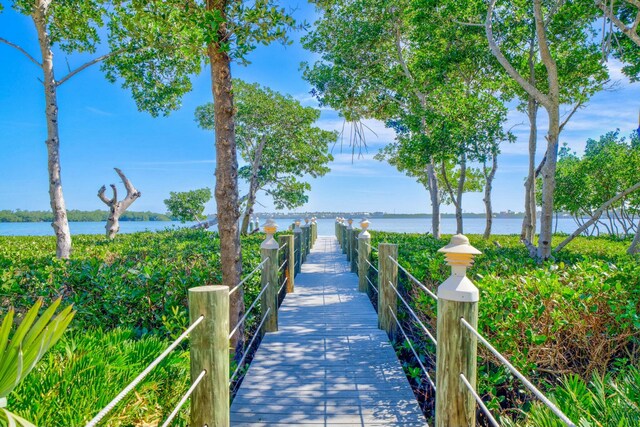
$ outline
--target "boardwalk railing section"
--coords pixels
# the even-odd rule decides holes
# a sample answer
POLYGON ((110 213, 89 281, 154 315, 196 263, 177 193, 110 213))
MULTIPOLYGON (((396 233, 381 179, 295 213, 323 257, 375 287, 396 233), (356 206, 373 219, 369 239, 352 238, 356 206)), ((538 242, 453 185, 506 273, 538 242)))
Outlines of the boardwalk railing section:
POLYGON ((463 235, 454 235, 449 244, 440 249, 452 271, 452 275, 438 287, 437 294, 429 289, 398 262, 398 245, 382 243, 376 248, 372 247, 368 220, 364 219, 360 222, 361 229, 359 233, 353 227, 353 221, 336 218, 335 234, 352 267, 359 277, 359 290, 369 294, 378 311, 379 327, 387 332, 391 339, 402 339, 412 352, 423 374, 423 379, 435 396, 435 423, 436 427, 457 426, 476 426, 476 404, 486 417, 486 422, 495 427, 501 426, 476 391, 477 351, 478 341, 551 411, 567 426, 575 427, 574 423, 499 352, 490 343, 478 330, 478 314, 479 290, 466 275, 467 268, 471 267, 474 256, 480 254, 463 235), (435 334, 424 324, 399 290, 398 270, 423 293, 437 304, 435 334), (408 322, 423 333, 431 354, 421 354, 403 326, 408 322), (377 267, 372 262, 372 251, 377 252, 377 267), (432 357, 434 348, 436 357, 432 357))
POLYGON ((108 418, 109 413, 156 367, 189 336, 191 384, 172 411, 160 426, 169 427, 187 401, 191 398, 190 427, 226 427, 230 426, 230 388, 243 372, 254 342, 265 333, 278 331, 277 311, 286 293, 294 292, 295 277, 317 237, 317 225, 314 217, 309 224, 309 218, 304 227, 299 227, 301 221, 296 221, 297 227, 292 235, 279 235, 277 241, 274 236, 277 229, 275 222, 270 219, 263 226, 267 238, 261 245, 261 262, 232 289, 225 286, 203 286, 189 289, 188 295, 190 326, 174 341, 129 384, 112 399, 85 427, 95 427, 108 418), (252 276, 261 273, 261 291, 233 328, 229 324, 229 296, 239 290, 252 276), (229 340, 242 328, 250 314, 257 310, 258 301, 261 309, 260 320, 234 371, 230 374, 229 340))

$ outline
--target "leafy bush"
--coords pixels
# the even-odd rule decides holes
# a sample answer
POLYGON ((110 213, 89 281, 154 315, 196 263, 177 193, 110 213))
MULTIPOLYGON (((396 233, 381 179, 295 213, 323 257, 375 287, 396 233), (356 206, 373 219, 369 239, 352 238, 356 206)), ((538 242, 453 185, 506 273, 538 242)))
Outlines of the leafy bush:
MULTIPOLYGON (((565 377, 553 392, 551 397, 559 408, 573 421, 580 427, 599 426, 633 427, 640 425, 640 371, 637 367, 631 366, 619 373, 610 373, 604 376, 594 374, 589 383, 575 375, 565 377)), ((516 423, 507 418, 503 419, 505 427, 519 426, 524 427, 565 427, 563 423, 541 403, 535 402, 527 413, 527 419, 516 423)))
MULTIPOLYGON (((72 328, 100 327, 108 330, 117 327, 130 327, 140 336, 147 333, 169 334, 187 326, 187 290, 192 287, 219 284, 221 280, 219 253, 219 242, 217 235, 206 231, 184 230, 153 233, 147 232, 123 235, 111 243, 100 236, 81 235, 74 238, 74 254, 71 260, 59 260, 53 257, 55 242, 52 237, 0 237, 0 310, 14 306, 18 312, 24 311, 41 297, 49 301, 61 296, 66 304, 73 304, 77 312, 72 328)), ((260 261, 259 244, 264 239, 260 235, 243 238, 243 260, 245 272, 252 270, 260 261)), ((245 301, 251 303, 259 291, 259 274, 245 285, 245 301)))
MULTIPOLYGON (((540 265, 531 259, 516 236, 500 236, 488 242, 477 236, 470 236, 471 243, 483 252, 469 271, 469 275, 480 290, 479 315, 480 331, 525 374, 544 389, 551 390, 564 375, 577 374, 584 381, 606 372, 624 361, 624 365, 637 364, 640 356, 640 262, 625 253, 628 241, 617 238, 577 238, 571 247, 557 255, 556 259, 540 265)), ((399 247, 399 262, 434 292, 450 273, 443 256, 436 251, 448 243, 448 239, 438 240, 426 235, 373 232, 371 241, 374 247, 381 242, 396 243, 399 247)), ((502 366, 480 345, 479 382, 479 389, 494 410, 527 406, 531 398, 502 366)), ((435 331, 436 303, 400 271, 401 291, 424 323, 435 331)), ((429 352, 428 340, 417 327, 410 333, 424 352, 429 352)), ((374 266, 377 253, 373 251, 374 266)), ((400 320, 408 318, 401 313, 400 320)))
MULTIPOLYGON (((168 343, 159 337, 146 336, 138 340, 131 329, 115 329, 108 332, 97 330, 81 331, 65 336, 58 345, 43 358, 41 362, 9 398, 9 406, 23 417, 40 426, 84 426, 156 357, 167 347, 168 343)), ((156 425, 165 418, 189 386, 190 379, 188 350, 175 350, 132 392, 114 408, 103 425, 122 426, 156 425)), ((182 422, 178 419, 174 425, 185 425, 188 411, 182 411, 182 422)))

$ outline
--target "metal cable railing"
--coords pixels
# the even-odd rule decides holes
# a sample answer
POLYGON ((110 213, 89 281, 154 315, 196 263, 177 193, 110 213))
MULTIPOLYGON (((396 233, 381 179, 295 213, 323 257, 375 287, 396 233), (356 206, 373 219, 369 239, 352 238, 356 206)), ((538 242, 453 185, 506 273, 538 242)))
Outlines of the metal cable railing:
POLYGON ((371 268, 377 272, 375 273, 379 273, 379 270, 374 266, 373 265, 369 260, 365 259, 365 260, 370 267, 371 268))
POLYGON ((436 295, 410 273, 400 264, 395 259, 390 256, 389 255, 389 259, 403 271, 410 279, 422 289, 430 296, 437 301, 438 297, 436 295))
POLYGON ((284 260, 284 261, 280 266, 278 269, 278 272, 282 271, 282 270, 287 263, 287 260, 284 260))
POLYGON ((188 336, 191 331, 204 320, 204 316, 201 316, 191 325, 175 340, 154 360, 130 383, 109 403, 91 420, 87 423, 85 427, 94 427, 131 391, 164 359, 188 336))
POLYGON ((278 251, 282 251, 288 244, 288 242, 285 242, 283 245, 278 248, 278 251))
MULTIPOLYGON (((255 333, 249 343, 247 349, 250 349, 255 341, 256 337, 260 335, 259 331, 260 331, 262 327, 270 312, 271 308, 268 308, 263 317, 255 333)), ((249 351, 247 350, 243 355, 236 368, 234 372, 231 376, 229 382, 230 386, 232 384, 235 378, 240 371, 243 366, 243 363, 248 355, 249 351)))
POLYGON ((428 381, 434 390, 436 389, 435 385, 430 376, 426 368, 422 362, 415 349, 411 341, 407 335, 392 309, 391 306, 387 306, 398 327, 402 333, 404 337, 415 357, 420 367, 428 380, 428 381))
POLYGON ((288 280, 288 277, 285 277, 285 279, 282 284, 278 291, 278 294, 280 294, 285 286, 288 280))
POLYGON ((260 299, 262 295, 267 289, 270 285, 270 283, 267 283, 267 284, 260 292, 256 297, 255 299, 249 308, 235 326, 233 330, 230 332, 229 337, 230 338, 237 332, 248 316, 253 308, 255 307, 257 303, 260 299))
POLYGON ((413 317, 414 319, 435 345, 437 346, 437 341, 418 317, 414 311, 409 305, 399 292, 397 288, 393 285, 391 281, 387 282, 395 292, 399 298, 403 303, 408 311, 413 317))
POLYGON ((377 295, 379 292, 377 288, 371 281, 368 276, 365 276, 365 277, 369 284, 373 289, 376 293, 377 295))
POLYGON ((485 404, 472 386, 464 375, 464 374, 460 373, 460 378, 463 383, 474 397, 474 398, 489 421, 493 427, 500 427, 500 425, 495 419, 485 404))
POLYGON ((539 390, 521 373, 499 352, 468 322, 464 318, 460 318, 461 324, 465 326, 493 355, 537 397, 544 404, 569 427, 576 427, 574 423, 554 404, 539 390))
POLYGON ((204 369, 195 380, 191 386, 187 391, 182 397, 174 409, 170 414, 161 427, 168 427, 175 417, 179 412, 182 407, 191 395, 197 386, 202 380, 206 374, 206 372, 204 369))
POLYGON ((269 257, 267 257, 259 264, 243 279, 232 289, 230 290, 229 295, 233 294, 238 289, 251 277, 259 270, 260 270, 263 265, 269 260, 269 257))

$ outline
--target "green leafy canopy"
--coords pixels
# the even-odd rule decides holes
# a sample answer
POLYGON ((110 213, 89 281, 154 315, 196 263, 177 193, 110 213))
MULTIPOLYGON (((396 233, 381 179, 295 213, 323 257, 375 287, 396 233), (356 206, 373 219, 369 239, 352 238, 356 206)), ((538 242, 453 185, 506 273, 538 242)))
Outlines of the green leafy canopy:
MULTIPOLYGON (((320 129, 315 124, 320 117, 320 111, 311 107, 305 107, 289 95, 284 95, 257 84, 250 84, 235 78, 233 85, 236 113, 235 121, 236 139, 242 159, 246 164, 240 167, 239 176, 249 182, 255 180, 258 189, 263 190, 272 197, 276 208, 293 208, 306 203, 308 199, 306 192, 310 190, 310 184, 301 180, 307 176, 314 178, 325 175, 330 170, 327 163, 334 159, 328 151, 329 144, 336 142, 337 133, 320 129)), ((195 113, 196 121, 200 127, 209 130, 214 130, 213 104, 209 103, 197 108, 195 113)))
POLYGON ((204 218, 203 212, 205 208, 205 204, 212 198, 212 194, 210 188, 203 188, 184 192, 170 192, 170 197, 164 200, 164 202, 170 215, 184 223, 184 222, 192 220, 199 220, 204 218))

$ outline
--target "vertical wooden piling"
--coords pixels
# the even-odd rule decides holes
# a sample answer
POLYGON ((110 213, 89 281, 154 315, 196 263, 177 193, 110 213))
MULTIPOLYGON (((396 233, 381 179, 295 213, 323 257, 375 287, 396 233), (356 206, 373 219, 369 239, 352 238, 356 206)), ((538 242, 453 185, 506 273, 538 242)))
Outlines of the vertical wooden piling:
POLYGON ((262 261, 267 260, 262 267, 261 284, 262 289, 269 286, 263 293, 261 299, 261 306, 263 315, 270 309, 267 319, 265 320, 264 327, 264 332, 274 332, 278 330, 278 312, 277 308, 279 284, 278 279, 278 244, 273 237, 268 235, 267 239, 261 244, 261 255, 262 261))
POLYGON ((450 244, 439 250, 447 254, 447 262, 452 268, 452 275, 438 287, 436 370, 436 413, 435 426, 440 427, 456 426, 469 427, 476 427, 476 403, 473 396, 460 379, 461 373, 465 376, 473 388, 476 389, 477 339, 460 323, 462 317, 475 328, 477 328, 479 291, 466 276, 466 270, 472 263, 473 255, 481 253, 470 245, 468 239, 462 235, 454 235, 450 244))
POLYGON ((306 260, 307 255, 308 237, 308 224, 304 224, 300 227, 301 229, 301 246, 302 262, 303 264, 306 260))
POLYGON ((205 370, 206 374, 191 396, 191 402, 190 425, 195 426, 226 427, 230 426, 229 392, 229 288, 225 286, 204 286, 189 289, 188 294, 190 320, 191 324, 204 315, 203 321, 190 334, 190 353, 191 379, 192 383, 205 370))
POLYGON ((302 231, 300 227, 296 223, 296 226, 293 231, 294 231, 294 250, 295 262, 294 266, 295 270, 295 275, 300 273, 302 261, 302 231))
POLYGON ((295 261, 294 252, 294 235, 280 235, 278 238, 278 243, 281 248, 284 244, 283 253, 284 251, 282 262, 286 262, 282 272, 283 278, 282 280, 286 280, 285 291, 288 293, 294 292, 295 261))
POLYGON ((398 267, 390 258, 397 260, 398 256, 398 245, 383 243, 378 246, 378 267, 379 271, 378 288, 378 306, 379 328, 387 332, 392 339, 397 331, 397 324, 390 311, 397 316, 397 295, 395 290, 391 287, 390 283, 398 290, 398 267))
POLYGON ((371 249, 370 246, 371 238, 366 228, 363 227, 363 231, 358 235, 358 276, 359 284, 358 288, 360 292, 367 292, 368 288, 368 281, 367 281, 369 266, 367 262, 370 258, 371 249))
POLYGON ((347 225, 343 223, 341 226, 341 245, 342 253, 345 254, 347 253, 346 242, 346 235, 347 225))
POLYGON ((357 239, 358 231, 355 229, 351 229, 349 238, 350 238, 349 248, 350 252, 350 272, 357 273, 358 252, 357 243, 357 239))

